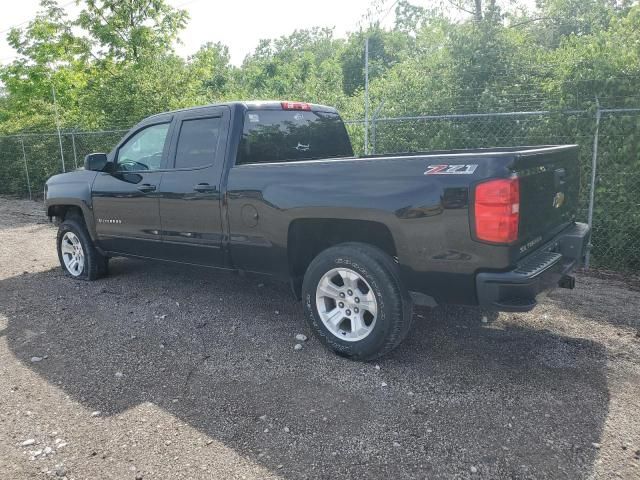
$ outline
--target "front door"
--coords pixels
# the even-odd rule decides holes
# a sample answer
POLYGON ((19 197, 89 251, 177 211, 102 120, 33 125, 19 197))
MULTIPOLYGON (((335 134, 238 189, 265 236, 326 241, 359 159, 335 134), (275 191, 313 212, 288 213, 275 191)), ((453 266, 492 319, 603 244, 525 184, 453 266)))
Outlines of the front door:
POLYGON ((92 199, 99 245, 106 251, 148 257, 158 257, 160 252, 161 229, 159 209, 158 190, 163 175, 161 168, 165 165, 169 131, 171 123, 167 122, 145 126, 136 131, 117 149, 113 168, 109 173, 103 172, 96 177, 92 189, 92 199))
POLYGON ((169 155, 168 167, 163 176, 159 188, 159 199, 164 258, 193 264, 223 267, 227 266, 226 257, 223 251, 223 225, 221 213, 221 176, 223 171, 229 119, 229 109, 225 107, 209 107, 183 113, 177 118, 174 139, 169 155))

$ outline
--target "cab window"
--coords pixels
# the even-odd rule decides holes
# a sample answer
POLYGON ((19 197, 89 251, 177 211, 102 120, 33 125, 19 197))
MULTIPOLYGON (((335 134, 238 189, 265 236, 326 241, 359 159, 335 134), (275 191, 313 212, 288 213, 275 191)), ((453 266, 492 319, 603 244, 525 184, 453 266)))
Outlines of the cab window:
POLYGON ((166 123, 149 126, 139 131, 124 144, 119 148, 117 158, 117 170, 123 171, 158 170, 161 166, 162 156, 170 124, 166 123))
POLYGON ((220 134, 221 117, 212 117, 210 118, 203 118, 184 120, 181 126, 176 151, 175 168, 195 168, 207 166, 213 164, 218 147, 220 134))

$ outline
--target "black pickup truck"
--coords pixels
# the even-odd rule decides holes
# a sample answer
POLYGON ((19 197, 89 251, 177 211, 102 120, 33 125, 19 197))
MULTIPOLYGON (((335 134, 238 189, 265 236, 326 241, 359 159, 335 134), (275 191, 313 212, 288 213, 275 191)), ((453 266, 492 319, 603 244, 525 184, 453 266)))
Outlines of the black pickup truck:
POLYGON ((368 360, 387 353, 400 343, 411 327, 413 305, 461 304, 486 306, 501 311, 526 311, 535 307, 537 293, 558 286, 572 289, 575 279, 568 273, 582 261, 589 239, 589 226, 576 222, 579 182, 578 151, 576 145, 484 149, 354 157, 347 131, 336 109, 311 103, 273 102, 233 102, 158 114, 138 123, 109 154, 89 154, 82 170, 50 177, 45 188, 46 214, 58 222, 57 248, 62 269, 72 277, 91 281, 107 273, 109 257, 130 256, 272 275, 289 281, 295 295, 303 301, 306 321, 323 343, 337 353, 355 359, 368 360))

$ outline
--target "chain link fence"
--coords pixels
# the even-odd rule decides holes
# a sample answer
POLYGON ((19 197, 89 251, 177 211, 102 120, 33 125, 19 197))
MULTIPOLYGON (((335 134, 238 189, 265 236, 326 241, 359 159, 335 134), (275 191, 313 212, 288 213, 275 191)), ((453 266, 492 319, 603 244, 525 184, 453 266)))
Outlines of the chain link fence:
MULTIPOLYGON (((640 271, 640 179, 640 109, 600 109, 590 111, 572 111, 558 112, 536 111, 374 118, 369 123, 369 152, 374 153, 412 152, 442 149, 575 143, 580 146, 581 171, 581 191, 579 220, 591 222, 593 228, 591 258, 591 265, 623 271, 640 271)), ((108 130, 91 132, 74 132, 18 135, 0 138, 0 194, 41 198, 45 180, 52 175, 80 167, 86 154, 98 151, 110 151, 126 130, 108 130)), ((364 120, 348 120, 347 127, 357 154, 364 151, 364 120)))
MULTIPOLYGON (((464 114, 403 117, 373 118, 369 125, 369 153, 415 152, 428 150, 554 144, 579 144, 581 167, 579 220, 592 224, 592 247, 589 259, 591 265, 625 272, 640 271, 640 244, 637 240, 640 234, 640 108, 627 108, 613 109, 599 108, 592 111, 578 110, 561 112, 541 111, 464 114)), ((364 120, 348 121, 347 127, 359 153, 364 152, 364 120)))
POLYGON ((41 197, 46 180, 51 176, 62 172, 74 170, 83 165, 85 155, 94 152, 110 151, 127 130, 84 131, 56 133, 26 134, 0 137, 0 194, 32 198, 37 199, 41 197))
POLYGON ((621 112, 617 111, 603 111, 599 124, 597 140, 596 171, 593 194, 593 255, 596 263, 620 271, 640 271, 640 191, 640 111, 621 112))

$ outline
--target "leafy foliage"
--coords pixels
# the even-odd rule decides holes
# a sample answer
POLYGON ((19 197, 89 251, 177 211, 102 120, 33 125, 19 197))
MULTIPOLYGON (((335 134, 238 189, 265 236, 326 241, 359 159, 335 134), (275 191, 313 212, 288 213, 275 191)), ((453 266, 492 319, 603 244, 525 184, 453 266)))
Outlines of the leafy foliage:
POLYGON ((93 40, 93 44, 99 46, 101 55, 127 61, 138 61, 147 56, 152 56, 164 50, 176 40, 179 32, 185 27, 188 16, 186 11, 174 9, 163 0, 86 0, 85 5, 77 21, 77 25, 85 29, 93 40))
MULTIPOLYGON (((7 39, 18 55, 14 61, 0 68, 0 135, 55 130, 55 110, 51 91, 55 89, 60 122, 64 130, 125 129, 147 115, 165 110, 232 99, 289 99, 336 105, 346 119, 364 117, 364 44, 368 38, 371 114, 381 118, 408 115, 545 110, 587 110, 587 115, 553 114, 538 122, 489 118, 474 122, 448 120, 436 123, 398 122, 379 125, 372 131, 378 151, 389 151, 557 142, 580 143, 582 150, 584 192, 588 183, 595 107, 640 107, 640 6, 632 0, 540 0, 531 12, 515 0, 442 0, 424 8, 403 0, 395 3, 395 26, 383 29, 379 20, 389 12, 387 2, 376 0, 362 26, 342 40, 325 27, 298 31, 278 39, 263 39, 239 67, 231 64, 227 46, 209 42, 187 59, 177 56, 172 49, 188 19, 187 12, 171 7, 166 0, 78 0, 82 12, 71 20, 55 0, 41 0, 41 10, 25 28, 10 30, 7 39)), ((640 237, 640 218, 635 214, 626 216, 623 229, 608 212, 615 208, 637 213, 640 178, 640 114, 616 118, 603 116, 599 152, 601 171, 625 172, 621 175, 601 175, 597 184, 595 222, 603 227, 595 232, 595 247, 604 256, 620 239, 640 237)), ((11 192, 22 188, 21 148, 17 142, 0 138, 0 191, 11 192)), ((37 186, 58 169, 59 144, 53 136, 41 141, 27 142, 27 153, 39 162, 33 174, 37 186)), ((356 151, 363 152, 363 125, 348 125, 356 151)), ((621 255, 617 266, 640 269, 640 258, 621 255)), ((72 151, 68 136, 62 144, 67 159, 72 151)), ((84 147, 107 149, 86 139, 84 147)))

